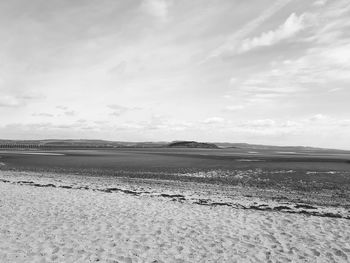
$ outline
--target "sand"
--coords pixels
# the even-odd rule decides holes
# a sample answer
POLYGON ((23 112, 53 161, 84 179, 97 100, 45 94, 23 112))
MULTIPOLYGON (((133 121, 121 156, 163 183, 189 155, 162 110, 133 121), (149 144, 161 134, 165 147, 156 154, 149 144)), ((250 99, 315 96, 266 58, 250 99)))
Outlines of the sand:
MULTIPOLYGON (((344 195, 342 199, 336 198, 327 191, 314 193, 306 192, 290 191, 278 189, 262 189, 254 187, 198 183, 194 182, 183 182, 175 180, 149 179, 106 176, 91 176, 61 173, 46 172, 8 171, 0 170, 0 182, 37 187, 86 189, 110 193, 122 192, 132 195, 153 197, 158 198, 165 198, 178 201, 209 206, 228 206, 233 208, 248 209, 253 209, 263 211, 279 211, 299 214, 350 219, 350 214, 348 198, 344 195)), ((241 172, 237 171, 237 175, 241 176, 241 172)))
POLYGON ((107 193, 90 190, 37 187, 0 182, 0 262, 350 262, 350 221, 345 219, 328 218, 275 212, 235 209, 228 207, 210 207, 187 203, 175 202, 170 200, 145 196, 134 196, 121 193, 107 193))

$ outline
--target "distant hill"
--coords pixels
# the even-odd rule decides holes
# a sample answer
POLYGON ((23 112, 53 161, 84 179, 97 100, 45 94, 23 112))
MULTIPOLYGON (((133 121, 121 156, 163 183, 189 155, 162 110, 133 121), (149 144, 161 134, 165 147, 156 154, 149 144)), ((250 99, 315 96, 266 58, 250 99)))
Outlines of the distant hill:
POLYGON ((206 143, 191 141, 175 141, 177 142, 173 142, 167 145, 167 147, 180 148, 211 148, 215 149, 219 148, 216 144, 210 143, 206 143))
POLYGON ((145 142, 110 141, 104 140, 74 139, 57 139, 35 140, 0 140, 0 148, 3 149, 9 148, 24 149, 28 148, 37 149, 73 149, 96 148, 162 148, 166 147, 171 148, 200 148, 215 149, 219 148, 224 149, 238 149, 246 151, 273 151, 296 152, 315 152, 326 153, 330 152, 335 153, 350 153, 350 151, 333 149, 328 149, 312 147, 298 146, 283 146, 261 145, 242 143, 234 143, 222 142, 208 143, 192 141, 179 141, 167 142, 163 141, 151 142, 153 141, 145 142))

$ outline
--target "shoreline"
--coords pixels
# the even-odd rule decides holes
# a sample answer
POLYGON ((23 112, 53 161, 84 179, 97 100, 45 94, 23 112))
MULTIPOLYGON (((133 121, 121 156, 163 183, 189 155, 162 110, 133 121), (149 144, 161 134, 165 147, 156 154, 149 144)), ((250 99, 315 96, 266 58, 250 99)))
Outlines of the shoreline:
POLYGON ((314 202, 306 202, 302 200, 288 199, 286 193, 282 194, 281 192, 270 189, 268 191, 264 190, 263 195, 259 193, 260 189, 248 187, 228 186, 213 185, 194 183, 187 183, 154 179, 134 179, 118 177, 86 176, 68 174, 7 171, 0 171, 0 182, 35 187, 56 188, 60 188, 76 190, 89 190, 108 193, 122 193, 135 196, 148 196, 154 198, 168 199, 174 202, 183 202, 198 205, 214 207, 219 206, 224 206, 236 209, 255 210, 273 212, 280 212, 292 214, 301 214, 309 216, 350 219, 350 209, 346 204, 342 206, 332 205, 321 205, 314 202))

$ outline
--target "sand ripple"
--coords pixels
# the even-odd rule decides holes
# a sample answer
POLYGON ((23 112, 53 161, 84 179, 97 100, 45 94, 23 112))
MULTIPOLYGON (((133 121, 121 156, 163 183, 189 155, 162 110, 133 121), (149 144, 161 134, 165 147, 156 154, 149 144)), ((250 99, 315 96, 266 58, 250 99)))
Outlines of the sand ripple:
POLYGON ((0 183, 0 262, 153 262, 317 262, 350 262, 350 227, 349 220, 330 218, 311 217, 300 215, 231 209, 227 207, 208 207, 157 199, 141 196, 132 196, 121 193, 110 194, 96 191, 55 188, 36 188, 28 186, 0 183))

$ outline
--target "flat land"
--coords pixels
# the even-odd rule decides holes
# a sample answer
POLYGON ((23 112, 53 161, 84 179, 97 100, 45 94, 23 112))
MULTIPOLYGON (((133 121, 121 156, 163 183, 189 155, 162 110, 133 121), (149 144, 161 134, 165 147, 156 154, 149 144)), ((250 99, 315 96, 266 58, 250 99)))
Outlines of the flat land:
POLYGON ((335 151, 315 151, 216 149, 125 148, 121 149, 78 149, 45 151, 33 150, 0 151, 0 262, 7 262, 218 262, 349 262, 350 256, 349 224, 350 214, 350 153, 335 151))
POLYGON ((244 188, 247 196, 252 196, 304 202, 323 205, 340 206, 350 209, 350 153, 341 151, 321 150, 302 150, 293 152, 281 149, 277 150, 267 149, 260 150, 230 148, 226 149, 150 148, 118 148, 116 149, 82 149, 40 151, 36 150, 28 151, 0 151, 0 169, 5 170, 63 174, 99 177, 112 179, 122 178, 136 185, 145 185, 150 188, 162 185, 168 188, 183 188, 191 182, 196 185, 214 188, 218 191, 225 189, 227 195, 235 190, 229 187, 238 186, 244 188))
POLYGON ((169 149, 165 148, 143 149, 136 149, 90 150, 67 150, 42 152, 34 151, 0 151, 0 169, 5 170, 40 171, 46 171, 92 175, 115 176, 190 181, 211 183, 239 184, 262 187, 269 186, 281 186, 289 188, 311 190, 328 189, 349 190, 350 184, 350 153, 319 151, 290 152, 263 150, 252 152, 239 149, 169 149))

